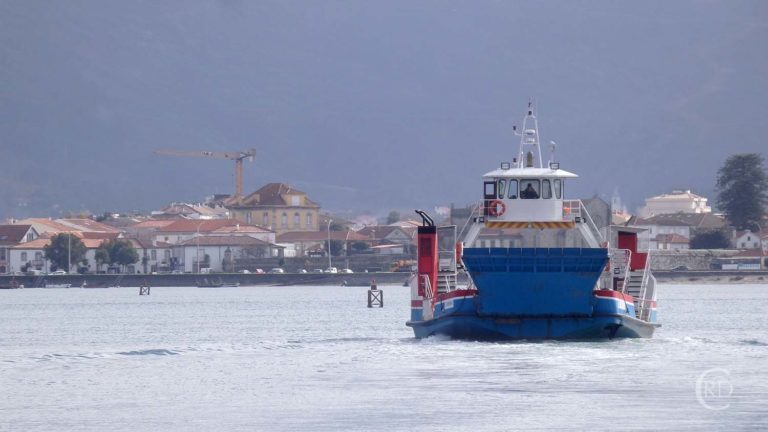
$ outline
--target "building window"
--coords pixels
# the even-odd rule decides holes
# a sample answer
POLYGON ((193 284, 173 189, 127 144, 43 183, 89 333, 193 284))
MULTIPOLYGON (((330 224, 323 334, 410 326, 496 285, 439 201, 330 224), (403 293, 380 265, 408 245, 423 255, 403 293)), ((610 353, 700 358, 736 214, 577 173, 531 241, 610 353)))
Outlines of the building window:
POLYGON ((151 260, 156 261, 157 259, 157 255, 156 250, 151 250, 150 254, 151 256, 151 260))
POLYGON ((287 228, 288 226, 288 218, 286 213, 282 213, 281 220, 281 227, 283 228, 287 228))
POLYGON ((269 226, 269 214, 268 212, 264 212, 262 216, 262 226, 266 227, 269 226))
POLYGON ((21 255, 21 261, 27 261, 27 252, 22 252, 21 255))
POLYGON ((300 228, 301 223, 300 216, 300 215, 297 211, 294 215, 294 219, 293 224, 294 224, 294 228, 300 228))
POLYGON ((26 241, 29 242, 33 240, 34 240, 34 234, 32 233, 28 233, 26 237, 26 241))
POLYGON ((6 249, 2 248, 4 249, 0 249, 0 261, 5 261, 6 259, 6 249))
POLYGON ((42 253, 43 252, 36 252, 35 255, 35 260, 37 261, 41 261, 43 256, 42 253))
POLYGON ((252 222, 252 214, 251 212, 247 212, 246 215, 246 223, 251 224, 252 222))
POLYGON ((306 216, 306 226, 308 229, 312 229, 313 227, 313 218, 312 213, 307 213, 306 216))

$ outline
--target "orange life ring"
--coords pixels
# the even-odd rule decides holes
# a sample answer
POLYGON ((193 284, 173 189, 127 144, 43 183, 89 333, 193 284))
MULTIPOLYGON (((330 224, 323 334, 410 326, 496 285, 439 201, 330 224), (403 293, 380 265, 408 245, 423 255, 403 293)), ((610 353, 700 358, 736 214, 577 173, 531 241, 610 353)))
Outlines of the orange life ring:
POLYGON ((498 217, 504 214, 506 210, 505 204, 500 200, 494 200, 490 202, 488 210, 489 215, 494 217, 498 217))

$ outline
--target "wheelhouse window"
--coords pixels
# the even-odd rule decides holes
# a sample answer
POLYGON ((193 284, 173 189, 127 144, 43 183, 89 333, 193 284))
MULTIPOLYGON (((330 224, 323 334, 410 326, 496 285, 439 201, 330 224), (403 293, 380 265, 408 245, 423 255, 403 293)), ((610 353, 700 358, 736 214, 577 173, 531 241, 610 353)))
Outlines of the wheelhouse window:
POLYGON ((542 179, 542 184, 541 197, 544 199, 551 199, 552 195, 551 186, 551 181, 548 179, 544 179, 543 181, 542 179))
POLYGON ((484 195, 485 199, 495 199, 496 197, 496 182, 484 182, 484 195))
POLYGON ((524 179, 520 181, 520 199, 538 199, 540 196, 540 181, 537 179, 524 179))
POLYGON ((508 194, 508 198, 511 199, 517 199, 518 189, 518 182, 519 181, 510 179, 509 181, 508 194))
POLYGON ((501 199, 505 198, 504 197, 506 184, 506 180, 504 179, 500 179, 497 186, 498 196, 501 199))
POLYGON ((557 199, 561 199, 562 197, 562 180, 560 179, 555 179, 554 182, 554 186, 555 198, 557 199))

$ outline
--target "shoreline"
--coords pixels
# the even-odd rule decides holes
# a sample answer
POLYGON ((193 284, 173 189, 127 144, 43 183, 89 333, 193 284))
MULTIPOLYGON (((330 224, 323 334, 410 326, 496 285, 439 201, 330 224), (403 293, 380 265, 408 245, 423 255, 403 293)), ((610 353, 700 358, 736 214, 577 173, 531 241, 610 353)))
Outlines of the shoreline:
MULTIPOLYGON (((0 275, 0 287, 7 287, 14 281, 28 288, 40 287, 43 280, 48 284, 69 284, 73 287, 82 287, 85 281, 85 288, 103 288, 116 286, 127 287, 138 287, 144 285, 152 287, 195 287, 204 282, 238 283, 242 286, 280 286, 303 285, 328 286, 370 286, 373 281, 379 285, 402 285, 408 280, 410 273, 400 272, 373 272, 371 273, 334 274, 320 273, 248 274, 221 273, 209 274, 168 274, 154 275, 136 274, 114 275, 70 275, 20 276, 0 275)), ((659 270, 652 272, 660 284, 768 284, 768 271, 722 271, 712 270, 666 271, 659 270)))

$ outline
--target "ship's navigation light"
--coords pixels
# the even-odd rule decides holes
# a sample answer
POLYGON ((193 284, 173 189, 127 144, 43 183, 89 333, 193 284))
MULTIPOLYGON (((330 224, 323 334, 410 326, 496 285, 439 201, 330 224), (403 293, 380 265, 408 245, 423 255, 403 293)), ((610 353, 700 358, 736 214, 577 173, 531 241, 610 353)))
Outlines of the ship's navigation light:
POLYGON ((558 170, 560 167, 558 162, 550 162, 550 169, 553 170, 558 170))
POLYGON ((502 162, 501 165, 501 169, 504 170, 509 170, 511 168, 511 164, 508 162, 502 162))

